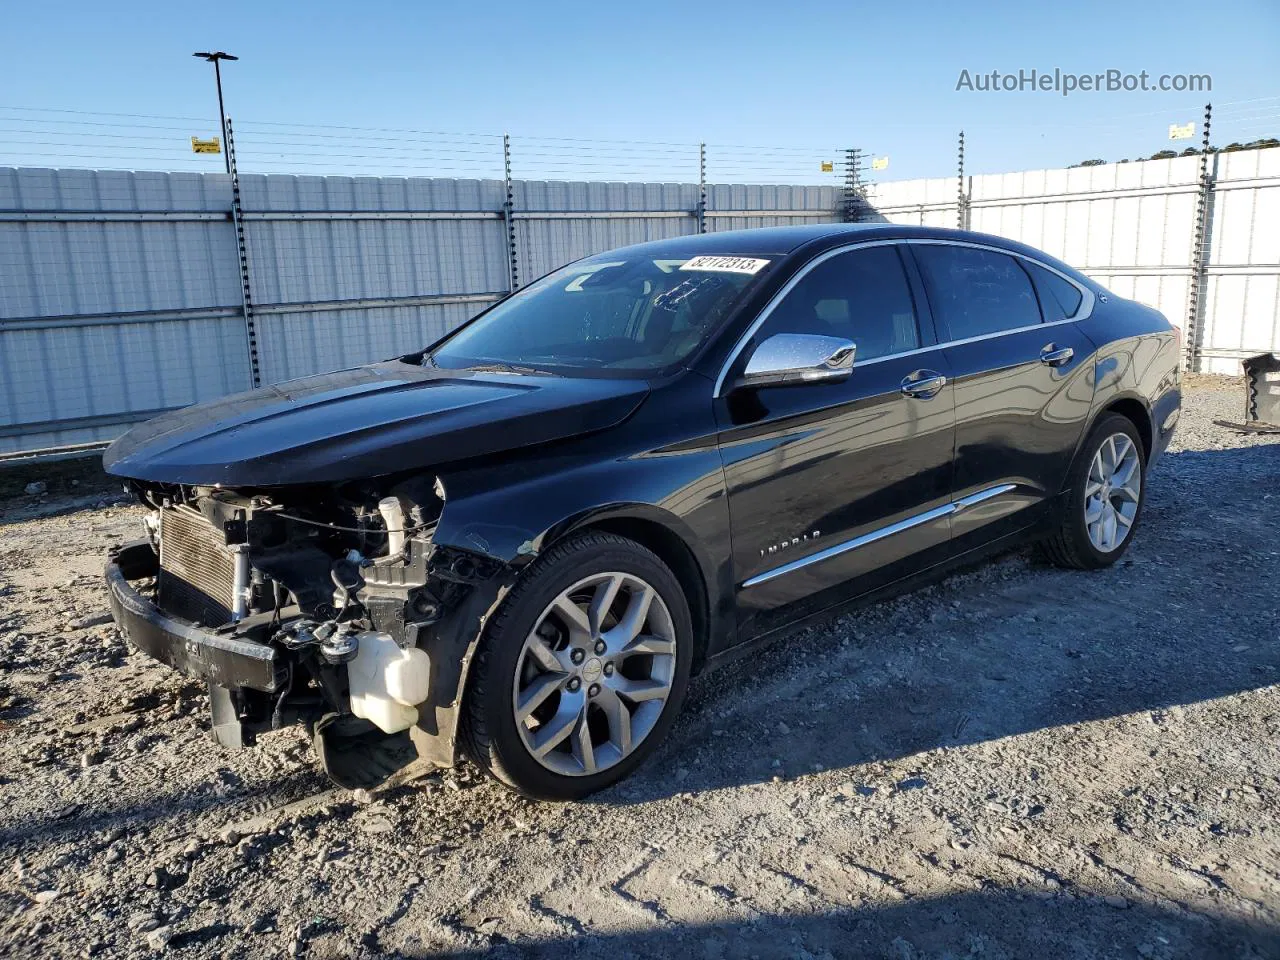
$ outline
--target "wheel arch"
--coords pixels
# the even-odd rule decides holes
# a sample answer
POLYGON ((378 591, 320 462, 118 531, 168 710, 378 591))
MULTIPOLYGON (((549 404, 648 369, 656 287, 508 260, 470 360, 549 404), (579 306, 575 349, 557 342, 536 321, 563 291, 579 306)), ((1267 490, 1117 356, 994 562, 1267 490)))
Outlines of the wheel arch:
MULTIPOLYGON (((1098 403, 1080 434, 1071 463, 1083 454, 1085 443, 1098 423, 1106 416, 1113 413, 1120 414, 1134 424, 1143 446, 1144 462, 1149 465, 1155 442, 1154 421, 1147 403, 1138 393, 1126 392, 1109 396, 1106 400, 1098 403)), ((1064 473, 1060 492, 1064 491, 1070 479, 1070 469, 1064 473)))
POLYGON ((1154 431, 1153 420, 1145 402, 1133 394, 1112 399, 1100 409, 1090 425, 1090 430, 1105 416, 1110 413, 1117 413, 1129 419, 1136 427, 1143 445, 1144 462, 1149 464, 1154 444, 1154 431))
POLYGON ((683 539, 669 528, 654 520, 633 516, 619 515, 598 520, 580 528, 578 532, 589 530, 612 533, 638 543, 653 552, 675 574, 689 607, 694 634, 693 671, 698 672, 706 660, 710 627, 710 600, 704 576, 693 551, 683 539))
POLYGON ((696 547, 696 538, 678 518, 649 504, 617 504, 609 508, 594 510, 564 521, 541 537, 543 550, 573 535, 591 531, 607 532, 627 538, 650 550, 672 570, 681 587, 690 611, 695 643, 693 667, 695 674, 705 662, 715 628, 711 580, 708 575, 709 563, 696 547))

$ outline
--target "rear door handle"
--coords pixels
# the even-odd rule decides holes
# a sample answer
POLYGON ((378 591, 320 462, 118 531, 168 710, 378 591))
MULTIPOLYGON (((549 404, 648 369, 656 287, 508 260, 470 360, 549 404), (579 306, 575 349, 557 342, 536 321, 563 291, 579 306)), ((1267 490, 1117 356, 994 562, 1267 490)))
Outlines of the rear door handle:
POLYGON ((931 370, 919 370, 905 377, 901 384, 901 390, 904 395, 912 398, 926 400, 931 399, 938 394, 947 383, 946 376, 931 370))
POLYGON ((1060 367, 1070 362, 1073 358, 1074 352, 1071 347, 1057 347, 1052 343, 1045 346, 1040 353, 1041 362, 1052 367, 1060 367))

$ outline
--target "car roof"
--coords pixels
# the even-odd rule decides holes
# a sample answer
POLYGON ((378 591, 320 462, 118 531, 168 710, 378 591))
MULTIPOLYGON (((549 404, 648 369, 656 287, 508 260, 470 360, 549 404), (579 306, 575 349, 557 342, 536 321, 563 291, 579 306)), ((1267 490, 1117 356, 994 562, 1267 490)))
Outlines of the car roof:
MULTIPOLYGON (((979 232, 928 226, 885 223, 820 223, 696 234, 651 241, 612 250, 606 254, 622 252, 658 258, 690 257, 700 255, 749 256, 785 256, 802 251, 806 254, 853 241, 884 239, 937 239, 970 241, 1027 255, 1065 270, 1083 282, 1089 282, 1073 268, 1042 251, 1005 238, 979 232)), ((761 211, 755 215, 768 216, 768 211, 761 211)))
MULTIPOLYGON (((670 254, 679 256, 705 254, 744 256, 763 254, 786 254, 810 242, 829 237, 856 236, 876 237, 888 225, 866 224, 825 223, 737 230, 679 236, 632 245, 620 249, 640 254, 666 255, 670 254)), ((815 210, 815 216, 824 215, 815 210)))

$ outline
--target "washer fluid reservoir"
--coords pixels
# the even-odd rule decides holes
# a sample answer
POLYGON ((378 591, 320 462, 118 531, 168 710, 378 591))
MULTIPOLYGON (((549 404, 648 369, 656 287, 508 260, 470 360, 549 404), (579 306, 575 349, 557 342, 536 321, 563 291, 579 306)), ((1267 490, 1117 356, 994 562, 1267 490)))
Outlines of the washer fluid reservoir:
POLYGON ((409 728, 418 721, 418 706, 429 697, 430 665, 427 653, 419 648, 402 649, 389 634, 373 631, 358 634, 358 653, 348 664, 349 693, 352 713, 357 717, 369 720, 385 733, 395 733, 409 728))

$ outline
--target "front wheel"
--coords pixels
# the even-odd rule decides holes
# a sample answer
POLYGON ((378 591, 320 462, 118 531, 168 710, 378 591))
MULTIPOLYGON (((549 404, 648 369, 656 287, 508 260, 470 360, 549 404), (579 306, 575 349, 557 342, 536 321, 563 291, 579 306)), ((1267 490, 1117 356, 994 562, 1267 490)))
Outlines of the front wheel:
POLYGON ((1041 544, 1047 559, 1059 566, 1077 569, 1098 569, 1113 564, 1126 550, 1139 519, 1145 497, 1145 453, 1136 426, 1127 418, 1117 413, 1103 416, 1090 432, 1070 473, 1064 510, 1057 530, 1041 544))
POLYGON ((656 555, 635 542, 610 534, 588 533, 551 548, 520 578, 487 628, 471 672, 462 722, 462 739, 470 757, 493 776, 528 797, 562 800, 580 798, 624 778, 656 748, 677 714, 687 686, 692 658, 692 627, 687 601, 675 577, 656 555))

